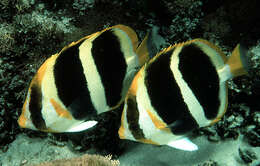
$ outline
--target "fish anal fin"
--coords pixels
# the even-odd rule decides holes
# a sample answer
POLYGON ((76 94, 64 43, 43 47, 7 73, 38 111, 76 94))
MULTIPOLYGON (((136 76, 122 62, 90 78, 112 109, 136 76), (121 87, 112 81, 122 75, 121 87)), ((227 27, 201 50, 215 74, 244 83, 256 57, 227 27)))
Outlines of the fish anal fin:
POLYGON ((86 130, 95 126, 98 122, 93 120, 89 121, 87 121, 83 122, 78 125, 72 127, 65 131, 66 132, 78 132, 86 130))
POLYGON ((198 146, 190 141, 189 139, 185 137, 185 138, 180 139, 171 141, 170 142, 169 141, 167 145, 174 148, 187 151, 193 151, 198 150, 198 146))

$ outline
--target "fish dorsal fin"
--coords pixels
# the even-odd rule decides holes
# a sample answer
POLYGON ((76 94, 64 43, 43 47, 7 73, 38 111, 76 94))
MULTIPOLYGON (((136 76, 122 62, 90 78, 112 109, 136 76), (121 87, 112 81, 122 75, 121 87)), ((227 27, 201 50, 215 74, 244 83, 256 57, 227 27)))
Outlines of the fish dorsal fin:
POLYGON ((141 66, 140 63, 139 61, 138 63, 139 58, 136 54, 136 52, 138 45, 139 42, 136 34, 134 30, 131 28, 127 26, 119 24, 106 29, 101 32, 101 33, 106 31, 111 30, 115 36, 119 39, 120 45, 121 48, 120 48, 124 55, 124 57, 128 67, 133 68, 134 68, 137 66, 141 66))
POLYGON ((227 59, 226 55, 222 52, 220 48, 208 41, 200 38, 195 39, 191 40, 191 44, 193 42, 200 45, 201 47, 202 45, 201 49, 203 49, 206 53, 211 54, 210 51, 211 53, 214 49, 215 54, 216 54, 221 57, 224 62, 228 61, 227 60, 227 59), (211 52, 210 50, 207 50, 207 48, 211 48, 211 52))
POLYGON ((189 139, 185 137, 186 138, 178 139, 180 140, 175 140, 168 142, 168 144, 167 145, 174 148, 187 151, 193 151, 198 150, 198 146, 190 141, 189 139))
POLYGON ((190 41, 190 44, 194 44, 198 47, 209 57, 211 61, 214 65, 217 70, 218 70, 225 66, 227 59, 226 55, 221 51, 221 49, 212 43, 206 40, 198 38, 190 41))
POLYGON ((78 132, 86 130, 93 127, 94 126, 99 122, 93 120, 91 121, 85 121, 75 126, 74 126, 64 132, 78 132))
POLYGON ((131 28, 127 26, 120 24, 118 25, 116 25, 104 30, 104 31, 110 29, 115 29, 117 28, 123 31, 127 34, 131 41, 133 46, 134 51, 137 49, 139 41, 138 42, 138 38, 134 30, 131 28))

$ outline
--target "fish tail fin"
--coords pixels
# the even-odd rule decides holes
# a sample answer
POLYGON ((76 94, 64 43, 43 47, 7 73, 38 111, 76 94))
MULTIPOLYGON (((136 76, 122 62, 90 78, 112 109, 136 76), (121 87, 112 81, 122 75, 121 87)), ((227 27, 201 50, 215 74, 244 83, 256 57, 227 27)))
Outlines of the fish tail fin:
POLYGON ((248 55, 248 49, 243 46, 244 45, 238 44, 237 45, 231 55, 227 60, 224 66, 220 69, 218 71, 220 78, 220 82, 224 82, 229 79, 239 76, 244 75, 249 73, 250 67, 251 66, 250 63, 248 55))
POLYGON ((242 45, 240 44, 238 44, 233 51, 231 55, 228 59, 226 63, 229 67, 233 78, 234 77, 240 76, 246 74, 248 74, 250 66, 248 55, 248 49, 242 45))

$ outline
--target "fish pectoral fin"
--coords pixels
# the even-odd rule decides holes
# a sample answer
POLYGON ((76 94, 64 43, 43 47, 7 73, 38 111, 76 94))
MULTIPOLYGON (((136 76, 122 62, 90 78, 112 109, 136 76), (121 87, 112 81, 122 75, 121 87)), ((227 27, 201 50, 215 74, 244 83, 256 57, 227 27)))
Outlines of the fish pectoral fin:
POLYGON ((86 130, 95 126, 98 122, 93 120, 89 121, 87 121, 80 123, 80 124, 68 129, 69 130, 64 131, 67 132, 77 132, 81 131, 86 130))
POLYGON ((198 146, 190 141, 188 138, 182 138, 182 139, 170 141, 167 145, 174 148, 187 151, 193 151, 198 150, 198 146))

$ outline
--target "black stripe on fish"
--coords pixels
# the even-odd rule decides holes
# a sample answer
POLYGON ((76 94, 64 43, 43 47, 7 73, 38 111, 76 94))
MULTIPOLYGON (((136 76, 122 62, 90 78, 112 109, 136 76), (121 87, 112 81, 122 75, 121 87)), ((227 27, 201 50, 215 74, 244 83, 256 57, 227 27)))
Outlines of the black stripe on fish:
POLYGON ((174 49, 161 55, 151 64, 146 68, 145 83, 150 99, 152 105, 158 114, 164 122, 168 124, 174 134, 182 134, 188 132, 193 129, 198 127, 198 125, 190 113, 187 106, 182 97, 182 95, 179 87, 173 76, 172 69, 171 71, 170 65, 171 57, 174 49))
POLYGON ((216 118, 220 104, 219 95, 219 79, 218 74, 214 65, 207 54, 202 51, 199 47, 194 44, 189 44, 191 45, 184 46, 179 55, 179 64, 178 68, 182 74, 183 78, 190 88, 203 108, 205 115, 207 119, 212 119, 216 118))
POLYGON ((139 114, 137 106, 136 99, 135 97, 129 97, 127 101, 127 106, 126 115, 128 126, 129 129, 136 140, 143 139, 145 138, 144 134, 142 130, 139 125, 139 114))
POLYGON ((47 129, 45 122, 44 118, 43 120, 41 109, 42 111, 42 96, 41 89, 38 85, 34 84, 31 87, 30 99, 29 104, 30 118, 33 124, 37 129, 42 130, 47 129))
POLYGON ((54 72, 55 82, 58 94, 59 97, 65 106, 69 108, 69 110, 75 119, 84 119, 91 114, 95 113, 96 111, 92 103, 90 96, 89 90, 88 90, 83 68, 79 56, 79 47, 84 40, 75 45, 70 47, 66 50, 62 52, 57 58, 54 67, 54 72), (84 99, 84 102, 81 100, 84 99))
POLYGON ((112 30, 107 30, 97 37, 93 42, 92 48, 91 50, 93 58, 95 63, 103 85, 105 90, 105 94, 107 103, 110 107, 114 106, 120 101, 121 97, 121 93, 123 85, 123 82, 126 72, 127 65, 124 56, 123 52, 121 51, 121 47, 119 39, 113 32, 112 30))

